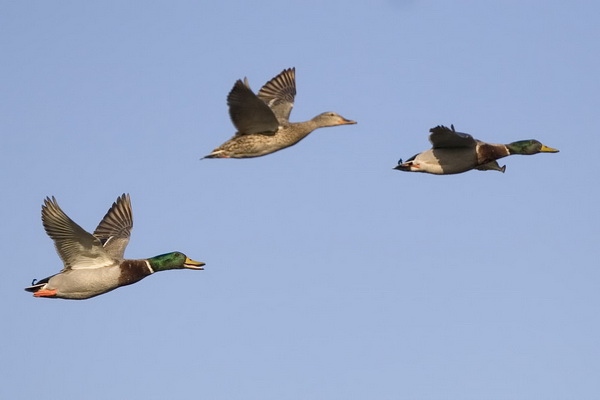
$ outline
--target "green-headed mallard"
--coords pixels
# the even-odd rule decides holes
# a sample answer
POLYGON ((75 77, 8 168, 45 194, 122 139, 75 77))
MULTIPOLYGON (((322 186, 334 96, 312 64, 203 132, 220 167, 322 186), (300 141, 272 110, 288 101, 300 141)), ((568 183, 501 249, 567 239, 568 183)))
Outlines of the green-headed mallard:
POLYGON ((183 268, 202 270, 204 263, 191 260, 185 255, 179 252, 173 252, 146 259, 123 259, 124 252, 129 240, 133 222, 130 198, 128 194, 123 194, 113 204, 96 229, 93 235, 87 232, 67 216, 60 208, 54 197, 45 199, 42 209, 42 222, 47 234, 54 240, 56 249, 64 264, 61 272, 32 284, 26 291, 33 292, 35 297, 43 297, 73 299, 87 299, 108 292, 121 286, 132 284, 155 272, 183 268))
POLYGON ((530 155, 545 152, 554 153, 560 151, 548 147, 536 140, 524 140, 506 144, 492 144, 476 140, 470 134, 456 132, 452 124, 450 129, 444 126, 438 126, 431 129, 429 139, 432 144, 432 149, 427 150, 412 157, 405 162, 400 161, 394 169, 413 172, 423 172, 440 175, 461 173, 472 169, 505 171, 506 166, 500 167, 496 160, 514 154, 530 155))
POLYGON ((293 145, 301 140, 317 128, 349 124, 355 124, 355 121, 348 120, 333 112, 325 112, 306 122, 290 123, 288 119, 293 106, 296 93, 295 76, 295 68, 290 68, 283 71, 264 85, 256 96, 250 88, 247 79, 237 81, 234 85, 227 98, 230 116, 233 123, 237 130, 236 135, 203 158, 247 158, 263 156, 280 150, 293 145))

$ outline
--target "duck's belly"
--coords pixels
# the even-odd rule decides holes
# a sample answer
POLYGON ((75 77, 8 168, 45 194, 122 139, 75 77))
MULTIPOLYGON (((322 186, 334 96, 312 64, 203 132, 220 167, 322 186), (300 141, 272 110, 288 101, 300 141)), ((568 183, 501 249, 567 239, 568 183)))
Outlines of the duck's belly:
POLYGON ((258 157, 273 153, 284 148, 274 140, 257 140, 251 142, 251 144, 244 153, 244 157, 258 157))
POLYGON ((247 158, 258 157, 273 153, 287 147, 291 146, 297 142, 289 143, 283 140, 283 137, 276 135, 271 136, 267 135, 253 134, 236 138, 230 141, 229 146, 227 146, 228 143, 224 144, 223 147, 229 147, 227 150, 232 158, 247 158))
POLYGON ((68 299, 85 299, 105 293, 119 287, 120 270, 117 266, 113 268, 89 269, 78 269, 69 271, 55 276, 50 279, 46 287, 48 290, 57 289, 56 297, 68 299))
POLYGON ((436 149, 431 151, 429 160, 431 161, 428 172, 435 174, 455 174, 465 172, 474 168, 478 165, 476 154, 473 149, 436 149))

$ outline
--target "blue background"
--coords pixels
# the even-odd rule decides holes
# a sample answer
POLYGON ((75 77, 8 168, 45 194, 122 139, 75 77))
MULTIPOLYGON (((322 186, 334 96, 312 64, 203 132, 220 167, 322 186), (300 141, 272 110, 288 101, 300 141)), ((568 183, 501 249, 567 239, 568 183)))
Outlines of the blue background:
POLYGON ((0 129, 2 281, 3 329, 1 398, 134 399, 597 399, 600 388, 598 175, 599 3, 590 1, 307 1, 296 2, 178 1, 0 1, 0 129), (206 270, 164 272, 127 287, 87 301, 35 299, 22 288, 63 268, 39 220, 44 196, 55 195, 67 215, 91 232, 120 193, 131 193, 135 224, 126 257, 145 258, 177 249, 206 264, 206 270), (335 111, 359 124, 318 130, 292 148, 261 158, 245 160, 199 160, 235 133, 224 101, 235 80, 247 76, 254 91, 286 67, 296 67, 298 93, 291 121, 304 121, 323 111, 335 111), (507 173, 473 171, 449 177, 393 171, 395 163, 429 147, 428 129, 438 124, 451 125, 482 140, 499 144, 534 137, 561 153, 503 158, 507 173))

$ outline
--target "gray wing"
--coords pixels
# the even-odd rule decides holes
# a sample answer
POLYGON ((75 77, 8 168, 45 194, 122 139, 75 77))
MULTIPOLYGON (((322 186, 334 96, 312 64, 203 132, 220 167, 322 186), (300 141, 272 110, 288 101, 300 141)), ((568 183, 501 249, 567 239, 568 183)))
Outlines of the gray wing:
POLYGON ((63 270, 76 269, 100 268, 114 264, 115 260, 110 257, 104 249, 99 239, 87 232, 67 216, 60 208, 54 197, 46 198, 42 207, 42 221, 46 232, 54 241, 56 249, 65 266, 63 270))
POLYGON ((129 194, 123 194, 116 200, 101 221, 92 235, 99 239, 108 255, 116 259, 123 259, 126 246, 128 245, 133 225, 132 209, 129 194))
POLYGON ((237 135, 256 134, 274 135, 278 129, 279 123, 275 115, 266 103, 257 97, 249 87, 247 80, 244 81, 238 80, 233 87, 227 98, 227 102, 231 119, 237 130, 237 135))
POLYGON ((444 126, 437 126, 431 129, 429 139, 432 144, 432 148, 436 149, 445 148, 463 148, 476 147, 476 140, 471 135, 464 133, 456 132, 453 125, 451 125, 451 129, 444 126))
POLYGON ((258 93, 258 97, 266 103, 270 107, 277 118, 280 124, 287 123, 293 106, 296 93, 295 74, 295 68, 288 68, 272 79, 263 86, 258 93))

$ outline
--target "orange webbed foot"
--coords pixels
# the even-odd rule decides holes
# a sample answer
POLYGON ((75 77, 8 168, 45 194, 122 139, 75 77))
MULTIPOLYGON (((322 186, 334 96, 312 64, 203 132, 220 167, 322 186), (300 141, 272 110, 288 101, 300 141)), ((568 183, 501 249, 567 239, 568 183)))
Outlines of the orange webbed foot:
POLYGON ((58 291, 54 289, 52 290, 42 289, 44 290, 40 290, 34 293, 34 297, 51 297, 56 296, 57 292, 58 291))

